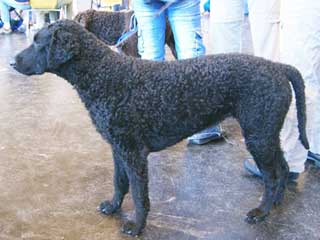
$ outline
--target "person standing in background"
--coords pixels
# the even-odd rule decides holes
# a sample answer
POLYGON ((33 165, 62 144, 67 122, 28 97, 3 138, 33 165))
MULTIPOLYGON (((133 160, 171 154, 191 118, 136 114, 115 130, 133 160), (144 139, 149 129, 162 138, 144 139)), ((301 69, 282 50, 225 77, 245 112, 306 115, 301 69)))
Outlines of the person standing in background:
MULTIPOLYGON (((298 134, 295 104, 293 99, 281 133, 282 148, 290 169, 289 180, 296 180, 300 173, 304 171, 304 164, 306 159, 313 160, 319 167, 320 165, 320 95, 320 28, 319 24, 320 18, 320 2, 311 0, 304 1, 292 0, 248 0, 249 14, 254 55, 275 61, 280 61, 297 67, 301 72, 304 78, 306 87, 307 123, 307 130, 311 148, 309 152, 302 146, 298 139, 298 134)), ((244 19, 243 8, 244 0, 214 0, 211 4, 210 29, 209 33, 212 53, 220 53, 241 52, 241 30, 244 19)), ((258 176, 262 176, 253 159, 247 159, 244 163, 245 169, 251 173, 258 176)))

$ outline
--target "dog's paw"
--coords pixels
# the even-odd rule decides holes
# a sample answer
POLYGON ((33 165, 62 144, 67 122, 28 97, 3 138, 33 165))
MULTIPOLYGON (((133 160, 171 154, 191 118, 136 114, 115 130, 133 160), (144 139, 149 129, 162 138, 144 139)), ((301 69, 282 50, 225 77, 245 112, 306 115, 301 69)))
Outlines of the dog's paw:
POLYGON ((132 221, 129 221, 127 222, 123 225, 122 230, 123 233, 134 237, 139 235, 141 233, 142 229, 142 227, 139 227, 136 223, 132 221))
POLYGON ((119 209, 113 205, 110 201, 105 201, 101 203, 97 209, 97 210, 106 215, 110 215, 114 213, 119 209))
POLYGON ((247 223, 254 224, 259 222, 264 221, 268 214, 264 211, 258 208, 255 208, 248 212, 245 220, 247 223))

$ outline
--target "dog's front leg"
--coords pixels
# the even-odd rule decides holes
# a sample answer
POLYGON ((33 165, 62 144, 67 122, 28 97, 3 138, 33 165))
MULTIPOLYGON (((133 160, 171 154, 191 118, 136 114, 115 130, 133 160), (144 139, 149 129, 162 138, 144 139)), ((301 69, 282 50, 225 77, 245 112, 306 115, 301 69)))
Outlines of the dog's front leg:
POLYGON ((114 177, 113 181, 114 185, 114 193, 113 197, 111 201, 105 201, 100 204, 99 209, 101 213, 108 215, 115 213, 119 208, 120 210, 123 200, 124 196, 128 193, 129 187, 129 182, 127 174, 125 170, 125 168, 123 160, 121 154, 119 154, 114 151, 113 150, 114 170, 114 177))
MULTIPOLYGON (((129 161, 126 167, 127 174, 129 178, 130 185, 133 199, 135 207, 135 221, 129 221, 124 224, 122 231, 127 234, 132 236, 136 236, 141 233, 144 228, 146 224, 146 220, 150 207, 148 192, 148 175, 147 158, 147 154, 144 153, 134 154, 134 155, 134 159, 131 159, 133 161, 129 161)), ((132 158, 133 156, 129 156, 132 158)))

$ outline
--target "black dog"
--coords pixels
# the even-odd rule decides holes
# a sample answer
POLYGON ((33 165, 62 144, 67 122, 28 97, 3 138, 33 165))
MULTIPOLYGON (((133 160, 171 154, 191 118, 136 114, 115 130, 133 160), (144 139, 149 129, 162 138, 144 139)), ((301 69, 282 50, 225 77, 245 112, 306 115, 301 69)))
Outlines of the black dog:
MULTIPOLYGON (((96 35, 100 40, 111 46, 115 45, 122 34, 128 31, 129 29, 130 18, 132 17, 134 11, 120 11, 116 12, 104 11, 96 11, 91 9, 80 13, 75 16, 74 20, 79 23, 89 31, 96 35)), ((117 50, 126 55, 136 57, 140 57, 137 46, 138 44, 138 38, 137 34, 135 34, 123 43, 117 50)), ((166 24, 165 42, 169 47, 174 57, 177 59, 177 55, 175 47, 175 43, 173 33, 169 22, 167 19, 166 24)))
POLYGON ((241 126, 248 150, 250 151, 263 175, 265 191, 260 205, 247 214, 247 221, 256 222, 264 219, 274 204, 278 204, 282 201, 288 175, 288 167, 280 147, 279 134, 292 98, 290 81, 295 91, 300 135, 300 141, 308 149, 308 142, 305 131, 306 118, 305 111, 305 100, 303 79, 297 70, 290 66, 276 63, 252 56, 232 54, 209 56, 180 61, 164 62, 147 61, 120 55, 112 51, 94 35, 73 21, 60 21, 43 29, 35 35, 33 44, 16 56, 15 68, 20 72, 27 75, 39 74, 50 72, 62 77, 72 84, 78 92, 88 111, 97 130, 112 146, 115 170, 114 181, 114 195, 112 200, 103 202, 99 209, 105 214, 111 214, 119 209, 130 184, 136 211, 136 221, 124 224, 124 232, 131 235, 138 235, 145 226, 147 214, 149 210, 147 157, 150 152, 159 151, 229 116, 236 118, 241 126))

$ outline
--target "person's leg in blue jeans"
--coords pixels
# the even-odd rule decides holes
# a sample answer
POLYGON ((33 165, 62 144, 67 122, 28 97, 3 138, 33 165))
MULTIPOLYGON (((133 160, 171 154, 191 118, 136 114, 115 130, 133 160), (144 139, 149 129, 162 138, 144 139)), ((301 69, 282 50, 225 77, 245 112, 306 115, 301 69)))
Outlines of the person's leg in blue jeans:
POLYGON ((1 18, 4 24, 4 25, 1 30, 0 33, 9 33, 11 32, 10 19, 10 13, 9 11, 11 7, 22 10, 30 9, 30 5, 28 5, 18 4, 16 1, 12 0, 0 0, 0 10, 1 18))
POLYGON ((142 59, 145 59, 159 61, 163 61, 165 58, 165 50, 164 46, 165 42, 165 35, 166 19, 165 12, 163 12, 159 15, 157 14, 164 3, 157 1, 147 4, 142 0, 134 0, 133 3, 134 12, 138 22, 138 45, 139 53, 142 59))
POLYGON ((165 50, 164 46, 165 42, 165 35, 166 17, 167 15, 174 35, 178 59, 183 59, 197 57, 205 54, 205 49, 202 42, 201 29, 200 1, 184 0, 177 1, 174 3, 167 9, 160 14, 158 14, 160 9, 165 5, 165 1, 153 1, 150 3, 146 3, 142 0, 134 0, 134 10, 138 22, 139 52, 143 59, 156 60, 164 60, 165 56, 165 50))
POLYGON ((201 30, 200 0, 181 0, 171 5, 167 10, 167 15, 171 26, 175 41, 178 59, 184 59, 197 57, 205 54, 205 48, 203 44, 201 30))
MULTIPOLYGON (((186 59, 201 56, 205 54, 205 48, 202 41, 201 28, 200 1, 198 0, 183 0, 177 1, 170 5, 166 10, 159 14, 159 10, 164 6, 166 2, 160 1, 153 1, 148 4, 141 0, 134 0, 134 11, 138 21, 139 53, 143 59, 156 60, 161 61, 165 59, 165 50, 164 46, 165 42, 165 34, 166 16, 168 17, 174 36, 178 59, 186 59)), ((219 126, 212 126, 205 130, 188 138, 188 142, 195 144, 203 144, 221 137, 221 131, 219 126)))

